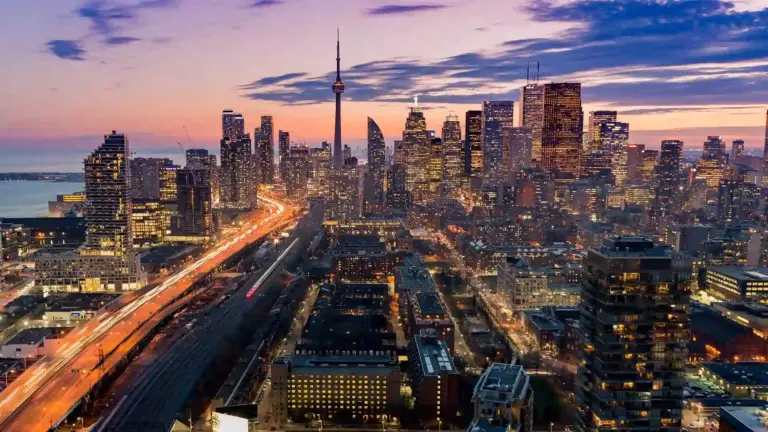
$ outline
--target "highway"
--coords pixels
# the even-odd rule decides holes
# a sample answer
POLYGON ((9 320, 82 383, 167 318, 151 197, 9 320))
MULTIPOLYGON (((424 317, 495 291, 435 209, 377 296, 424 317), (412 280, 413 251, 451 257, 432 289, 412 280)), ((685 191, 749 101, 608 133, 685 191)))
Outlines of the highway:
POLYGON ((294 208, 260 195, 259 200, 264 203, 267 210, 260 210, 249 215, 249 221, 232 235, 220 241, 198 260, 156 286, 132 295, 126 295, 113 307, 109 308, 67 335, 62 346, 55 352, 43 358, 0 394, 0 430, 17 431, 45 431, 62 420, 76 404, 88 394, 95 383, 108 371, 145 335, 151 331, 155 322, 161 319, 164 308, 180 296, 199 278, 214 269, 247 245, 262 238, 274 229, 292 219, 294 208), (106 354, 103 365, 99 366, 99 359, 106 354))

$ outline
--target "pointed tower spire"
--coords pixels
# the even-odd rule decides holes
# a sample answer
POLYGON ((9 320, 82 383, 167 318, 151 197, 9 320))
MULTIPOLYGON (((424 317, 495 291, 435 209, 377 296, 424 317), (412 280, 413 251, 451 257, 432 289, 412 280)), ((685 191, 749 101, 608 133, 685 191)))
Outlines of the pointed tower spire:
POLYGON ((337 56, 336 60, 337 64, 337 81, 341 81, 340 72, 340 35, 339 28, 337 28, 337 56))
POLYGON ((335 126, 334 141, 332 157, 332 164, 334 169, 341 169, 344 163, 342 155, 341 118, 341 96, 345 89, 345 87, 341 79, 340 72, 340 42, 339 31, 337 27, 337 55, 336 59, 337 65, 337 75, 335 83, 332 86, 332 90, 335 95, 336 102, 335 119, 335 126))

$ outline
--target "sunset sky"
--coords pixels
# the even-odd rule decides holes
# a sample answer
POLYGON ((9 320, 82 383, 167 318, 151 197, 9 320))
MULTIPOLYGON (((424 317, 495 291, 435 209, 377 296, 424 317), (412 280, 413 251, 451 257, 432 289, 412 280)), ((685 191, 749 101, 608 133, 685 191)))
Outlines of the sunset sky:
MULTIPOLYGON (((406 0, 36 0, 3 2, 0 19, 0 155, 46 159, 57 153, 77 166, 84 152, 96 146, 103 134, 114 129, 127 133, 137 153, 176 151, 179 140, 188 146, 216 148, 220 137, 220 112, 227 107, 243 113, 251 133, 263 113, 275 116, 275 128, 290 131, 294 140, 314 145, 333 138, 333 80, 336 28, 340 28, 342 44, 342 75, 347 89, 342 113, 344 142, 359 147, 365 142, 366 117, 373 117, 382 128, 388 145, 401 136, 408 107, 416 93, 425 108, 429 128, 439 130, 446 115, 477 108, 485 98, 518 100, 519 87, 525 83, 527 63, 541 61, 541 81, 575 81, 583 83, 584 110, 615 109, 631 126, 631 142, 657 147, 661 139, 682 138, 690 148, 700 147, 707 135, 723 135, 727 141, 742 137, 750 148, 762 148, 768 96, 768 0, 721 1, 587 0, 406 0), (194 143, 189 144, 182 127, 186 126, 194 143)), ((10 171, 8 157, 0 170, 10 171)))

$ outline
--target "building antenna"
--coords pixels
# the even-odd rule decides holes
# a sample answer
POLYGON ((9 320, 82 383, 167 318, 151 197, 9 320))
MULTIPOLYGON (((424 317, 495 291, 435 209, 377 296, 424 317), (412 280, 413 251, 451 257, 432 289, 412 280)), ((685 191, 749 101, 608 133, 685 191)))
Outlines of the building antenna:
POLYGON ((527 66, 526 83, 529 84, 530 82, 530 62, 529 60, 527 66))
POLYGON ((540 76, 540 61, 537 61, 537 65, 536 80, 536 84, 540 83, 539 82, 540 76))

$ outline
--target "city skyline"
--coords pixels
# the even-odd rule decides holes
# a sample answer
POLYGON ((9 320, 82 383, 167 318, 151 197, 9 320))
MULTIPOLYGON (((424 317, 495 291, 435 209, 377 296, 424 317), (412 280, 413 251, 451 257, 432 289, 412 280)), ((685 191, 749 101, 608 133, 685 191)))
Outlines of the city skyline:
POLYGON ((702 2, 699 10, 687 5, 660 4, 654 7, 635 1, 617 2, 599 14, 589 14, 596 3, 588 1, 536 6, 526 2, 498 2, 479 12, 464 3, 446 2, 427 6, 408 3, 360 2, 340 10, 331 24, 308 16, 328 13, 305 1, 250 2, 215 8, 174 1, 128 2, 66 2, 60 2, 41 13, 16 4, 6 16, 35 18, 33 27, 19 29, 16 18, 0 31, 24 35, 36 29, 36 33, 7 48, 7 52, 16 59, 9 68, 3 68, 0 92, 9 102, 0 114, 0 149, 89 149, 104 130, 117 128, 131 135, 138 153, 174 149, 176 142, 185 142, 185 125, 197 147, 216 149, 218 140, 217 112, 227 107, 243 113, 251 129, 260 115, 273 115, 277 129, 290 131, 293 140, 313 145, 333 138, 333 96, 327 89, 335 73, 327 61, 333 54, 334 26, 339 25, 346 51, 341 67, 347 89, 344 95, 343 141, 361 152, 366 142, 366 117, 375 118, 385 136, 397 137, 412 96, 419 93, 429 129, 438 129, 446 115, 479 108, 485 99, 518 101, 529 63, 541 61, 541 82, 582 82, 584 111, 615 109, 632 126, 630 141, 657 149, 663 139, 681 139, 688 148, 699 148, 708 135, 722 135, 726 141, 744 139, 749 150, 762 148, 765 92, 765 48, 754 43, 766 28, 755 18, 764 12, 765 2, 702 2), (255 40, 274 30, 269 18, 286 13, 318 38, 287 37, 264 49, 273 61, 224 70, 214 66, 216 59, 243 51, 239 43, 223 43, 232 39, 255 40), (651 46, 640 50, 641 37, 631 31, 639 20, 621 12, 620 2, 653 22, 645 31, 666 43, 663 55, 656 55, 651 46), (443 44, 442 36, 426 34, 410 24, 428 20, 455 22, 455 43, 443 44), (677 22, 676 32, 699 39, 703 48, 694 54, 683 54, 684 44, 673 44, 662 20, 677 22), (738 26, 742 32, 704 32, 691 26, 695 20, 723 28, 738 26), (199 26, 199 36, 166 21, 173 17, 199 26), (223 21, 230 25, 219 35, 212 33, 223 21), (621 42, 605 42, 620 32, 626 33, 621 42), (246 25, 246 18, 266 23, 262 26, 246 25), (515 15, 500 23, 494 16, 515 15), (586 53, 586 46, 602 47, 586 53), (418 37, 419 44, 404 43, 418 37), (393 25, 404 31, 392 33, 393 25))

